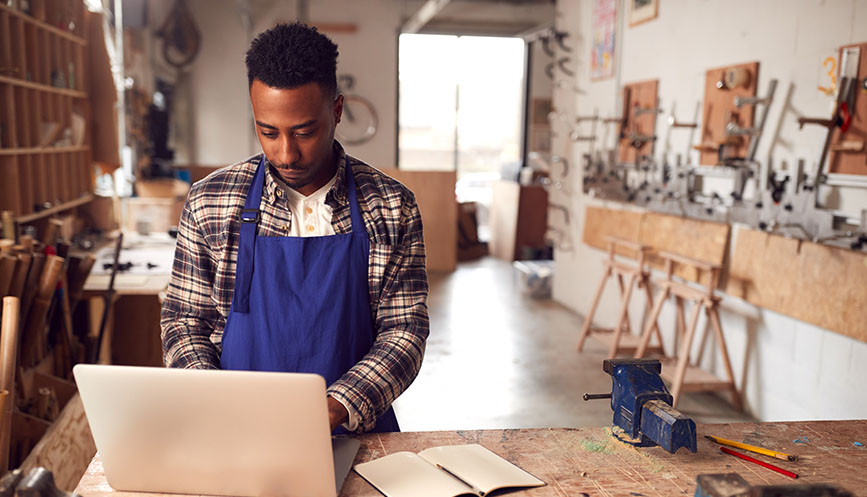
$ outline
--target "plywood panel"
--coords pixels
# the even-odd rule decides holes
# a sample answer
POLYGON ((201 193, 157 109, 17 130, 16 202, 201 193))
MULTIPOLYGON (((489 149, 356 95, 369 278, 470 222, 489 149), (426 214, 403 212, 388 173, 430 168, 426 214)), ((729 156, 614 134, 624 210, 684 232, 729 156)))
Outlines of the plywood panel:
POLYGON ((748 229, 738 229, 736 237, 727 292, 754 304, 839 333, 863 341, 867 340, 867 254, 773 235, 748 229))
MULTIPOLYGON (((607 250, 608 246, 605 237, 612 236, 647 245, 655 252, 669 251, 714 264, 723 265, 725 261, 730 225, 726 224, 697 220, 651 212, 637 212, 588 206, 586 212, 583 239, 584 243, 596 248, 607 250)), ((676 274, 686 279, 698 282, 698 276, 693 268, 678 268, 676 274)), ((647 260, 651 266, 661 270, 664 266, 663 260, 651 253, 647 260)), ((620 255, 634 258, 634 253, 625 249, 617 252, 620 255)))
MULTIPOLYGON (((655 252, 668 251, 722 266, 724 262, 730 231, 730 225, 651 212, 645 212, 642 221, 639 242, 652 247, 655 252)), ((699 276, 694 268, 676 267, 676 274, 692 281, 699 281, 699 276)), ((647 260, 651 266, 661 270, 665 261, 651 253, 647 260)), ((707 275, 703 275, 702 282, 707 283, 707 275)))
MULTIPOLYGON (((708 70, 706 74, 705 93, 703 108, 703 118, 701 143, 718 145, 727 141, 725 129, 728 122, 733 121, 740 127, 749 128, 753 126, 754 118, 754 106, 746 105, 738 109, 734 103, 735 97, 756 97, 759 63, 753 62, 708 70), (730 88, 718 88, 716 83, 724 79, 727 70, 740 71, 745 71, 747 75, 743 83, 730 88)), ((732 139, 740 144, 728 148, 727 157, 745 157, 748 151, 749 137, 746 136, 732 139)), ((700 155, 700 165, 717 165, 719 161, 718 151, 702 148, 700 155)))
POLYGON ((606 251, 609 247, 604 237, 612 236, 635 242, 639 242, 640 228, 643 213, 639 212, 612 209, 588 206, 586 210, 583 234, 583 242, 588 245, 606 251))
MULTIPOLYGON (((861 90, 861 83, 867 79, 867 43, 849 45, 841 48, 841 54, 844 49, 852 47, 860 48, 860 61, 858 67, 858 75, 856 83, 859 87, 855 92, 855 105, 851 124, 846 133, 840 133, 840 129, 836 127, 832 141, 832 145, 847 141, 858 141, 867 144, 867 91, 861 90)), ((829 157, 828 171, 832 173, 867 175, 867 149, 863 148, 860 152, 835 152, 832 147, 829 157)))
POLYGON ((414 192, 422 216, 428 269, 432 271, 454 271, 457 263, 457 202, 455 196, 456 173, 437 171, 406 171, 388 168, 385 172, 405 185, 414 192))
POLYGON ((20 467, 26 471, 38 467, 44 467, 52 471, 56 485, 60 490, 70 491, 74 488, 90 462, 96 453, 96 449, 79 394, 76 393, 63 409, 60 415, 24 461, 20 467))

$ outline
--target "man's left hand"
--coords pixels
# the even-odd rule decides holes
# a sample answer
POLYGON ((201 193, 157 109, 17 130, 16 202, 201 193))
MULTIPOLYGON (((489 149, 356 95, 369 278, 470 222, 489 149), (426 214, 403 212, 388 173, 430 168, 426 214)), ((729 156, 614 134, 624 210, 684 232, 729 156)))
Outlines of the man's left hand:
POLYGON ((331 431, 333 432, 336 428, 347 421, 349 416, 347 411, 343 404, 328 395, 327 401, 331 431))

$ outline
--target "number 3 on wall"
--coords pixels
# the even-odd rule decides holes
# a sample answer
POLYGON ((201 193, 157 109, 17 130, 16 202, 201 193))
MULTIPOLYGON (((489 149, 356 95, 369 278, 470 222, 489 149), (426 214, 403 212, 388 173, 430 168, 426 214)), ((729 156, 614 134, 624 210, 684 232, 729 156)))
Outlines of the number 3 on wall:
POLYGON ((827 68, 830 66, 827 73, 832 83, 827 88, 819 85, 818 89, 827 95, 831 96, 835 93, 836 89, 837 80, 836 71, 836 57, 830 56, 825 59, 823 63, 823 67, 827 68))

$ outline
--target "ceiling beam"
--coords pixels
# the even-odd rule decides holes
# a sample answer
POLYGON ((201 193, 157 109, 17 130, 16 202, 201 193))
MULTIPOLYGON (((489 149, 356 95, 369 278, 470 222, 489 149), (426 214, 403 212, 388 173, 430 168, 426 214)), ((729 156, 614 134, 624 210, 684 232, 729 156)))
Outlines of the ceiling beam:
POLYGON ((427 0, 418 10, 418 11, 405 22, 401 28, 401 33, 417 33, 447 5, 452 0, 427 0))

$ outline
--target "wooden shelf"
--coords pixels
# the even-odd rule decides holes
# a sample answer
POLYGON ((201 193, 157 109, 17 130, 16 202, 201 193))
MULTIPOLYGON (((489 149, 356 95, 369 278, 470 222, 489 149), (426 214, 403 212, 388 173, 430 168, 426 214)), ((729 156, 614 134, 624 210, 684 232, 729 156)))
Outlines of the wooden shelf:
POLYGON ((82 46, 86 45, 86 40, 83 38, 66 31, 60 29, 36 18, 15 9, 10 8, 4 4, 0 3, 0 11, 4 11, 51 33, 65 38, 82 46))
POLYGON ((63 153, 67 153, 86 152, 90 150, 89 146, 84 145, 80 146, 54 147, 15 148, 7 149, 0 149, 0 156, 7 155, 33 155, 40 154, 63 153))
POLYGON ((21 224, 25 224, 80 206, 90 202, 94 198, 93 194, 87 193, 77 199, 63 203, 48 209, 15 218, 16 223, 21 224))
POLYGON ((4 83, 25 88, 52 93, 75 98, 88 99, 88 94, 84 91, 61 88, 54 87, 47 85, 21 79, 0 75, 0 83, 4 83))

